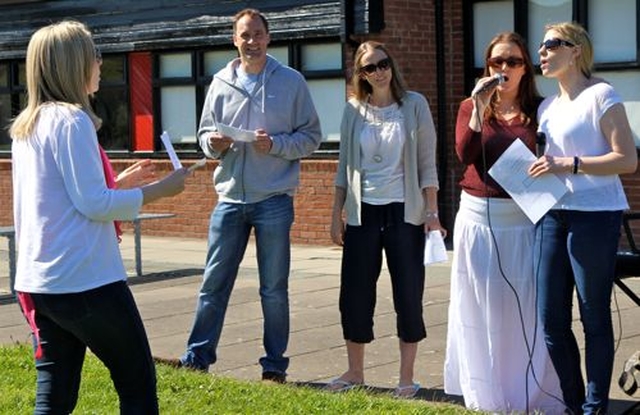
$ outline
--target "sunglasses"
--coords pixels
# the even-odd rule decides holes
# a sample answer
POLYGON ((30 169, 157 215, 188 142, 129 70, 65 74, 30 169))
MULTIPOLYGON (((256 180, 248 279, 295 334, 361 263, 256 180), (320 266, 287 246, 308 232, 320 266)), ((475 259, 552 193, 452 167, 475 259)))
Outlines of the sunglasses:
POLYGON ((555 38, 550 38, 540 43, 540 50, 543 46, 546 50, 552 51, 562 46, 572 47, 576 46, 572 43, 561 39, 555 38))
POLYGON ((100 50, 98 47, 94 47, 94 51, 95 57, 96 62, 101 63, 102 63, 102 55, 100 50))
POLYGON ((381 60, 376 64, 369 64, 364 66, 360 68, 360 72, 362 72, 368 75, 374 74, 378 68, 382 71, 385 71, 391 68, 391 61, 389 58, 385 58, 381 60))
POLYGON ((495 69, 501 69, 505 63, 509 68, 515 68, 520 67, 524 65, 524 58, 510 57, 506 58, 498 57, 494 57, 486 60, 488 65, 495 69))

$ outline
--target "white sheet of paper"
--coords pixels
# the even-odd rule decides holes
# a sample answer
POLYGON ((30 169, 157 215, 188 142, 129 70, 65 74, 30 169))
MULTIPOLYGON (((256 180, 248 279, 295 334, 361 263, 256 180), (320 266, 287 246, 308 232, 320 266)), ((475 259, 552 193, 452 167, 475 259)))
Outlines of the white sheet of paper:
POLYGON ((191 172, 206 165, 207 158, 205 157, 206 158, 202 158, 188 168, 189 172, 191 172))
POLYGON ((235 141, 244 142, 252 142, 256 141, 255 131, 241 129, 234 127, 221 123, 216 123, 217 128, 220 133, 231 138, 235 141))
POLYGON ((165 130, 161 135, 161 139, 171 161, 173 166, 174 170, 179 170, 182 166, 173 146, 170 138, 167 132, 165 130))
POLYGON ((500 157, 489 170, 489 174, 502 186, 534 224, 549 210, 553 207, 568 190, 563 182, 554 174, 548 174, 535 178, 530 176, 527 171, 531 164, 536 160, 535 156, 520 139, 516 139, 512 144, 500 157))
POLYGON ((425 235, 424 265, 429 265, 434 263, 443 262, 448 260, 447 252, 441 232, 436 230, 437 231, 431 231, 425 235))

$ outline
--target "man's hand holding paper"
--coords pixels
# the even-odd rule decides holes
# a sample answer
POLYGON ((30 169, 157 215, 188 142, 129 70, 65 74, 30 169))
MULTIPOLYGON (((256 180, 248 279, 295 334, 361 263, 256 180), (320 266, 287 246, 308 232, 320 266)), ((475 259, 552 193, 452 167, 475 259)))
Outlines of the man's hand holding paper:
POLYGON ((218 153, 222 153, 226 151, 230 147, 234 140, 232 138, 225 135, 218 131, 209 134, 208 139, 208 143, 209 147, 218 153))
POLYGON ((252 142, 256 141, 256 135, 254 131, 246 130, 239 128, 234 127, 218 122, 217 121, 216 126, 220 134, 235 141, 244 142, 252 142))

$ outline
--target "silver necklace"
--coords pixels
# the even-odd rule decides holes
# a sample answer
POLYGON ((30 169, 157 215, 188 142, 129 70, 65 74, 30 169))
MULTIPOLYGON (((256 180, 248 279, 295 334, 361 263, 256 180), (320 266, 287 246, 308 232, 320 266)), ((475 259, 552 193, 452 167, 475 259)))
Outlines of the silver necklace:
POLYGON ((373 111, 369 112, 369 102, 371 97, 369 96, 366 103, 365 118, 369 123, 374 135, 375 149, 372 159, 375 163, 381 163, 384 159, 382 155, 381 148, 381 144, 382 140, 380 132, 384 127, 384 120, 378 120, 376 115, 373 111), (372 120, 369 122, 368 116, 370 112, 372 120))

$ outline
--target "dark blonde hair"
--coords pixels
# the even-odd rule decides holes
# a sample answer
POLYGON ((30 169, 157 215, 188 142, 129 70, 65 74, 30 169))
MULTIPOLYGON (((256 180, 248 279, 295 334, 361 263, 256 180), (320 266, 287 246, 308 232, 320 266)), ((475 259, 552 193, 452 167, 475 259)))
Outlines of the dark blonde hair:
POLYGON ((561 39, 567 41, 580 48, 580 55, 576 62, 577 66, 585 77, 591 78, 594 60, 594 55, 593 46, 589 34, 580 24, 573 22, 561 22, 559 23, 553 23, 545 26, 545 33, 552 30, 558 33, 561 39))
POLYGON ((368 52, 376 50, 382 51, 390 61, 391 65, 392 77, 390 87, 393 98, 398 105, 402 105, 401 101, 405 94, 407 89, 404 80, 397 67, 395 60, 385 45, 379 42, 373 41, 367 41, 359 45, 355 53, 352 79, 353 95, 360 101, 365 101, 372 92, 372 88, 368 81, 361 76, 362 60, 363 56, 368 52))
POLYGON ((94 63, 97 57, 91 33, 85 25, 76 21, 64 21, 38 29, 32 36, 27 47, 26 62, 27 106, 14 120, 10 128, 10 136, 15 139, 25 139, 31 135, 42 106, 48 103, 59 103, 83 110, 88 114, 98 130, 102 122, 94 112, 90 103, 88 87, 92 77, 94 63))
MULTIPOLYGON (((490 76, 489 66, 488 62, 494 48, 497 44, 508 43, 516 45, 521 52, 524 63, 525 72, 520 81, 518 90, 517 99, 524 118, 525 125, 532 122, 536 123, 537 115, 537 107, 542 99, 536 87, 534 67, 525 41, 523 37, 517 33, 513 32, 501 32, 492 38, 485 51, 485 64, 483 76, 490 76)), ((498 94, 493 94, 489 106, 485 112, 485 120, 495 120, 495 115, 494 108, 498 98, 498 94)))

